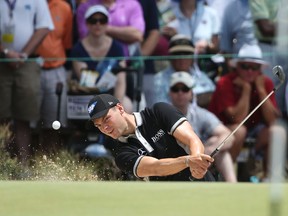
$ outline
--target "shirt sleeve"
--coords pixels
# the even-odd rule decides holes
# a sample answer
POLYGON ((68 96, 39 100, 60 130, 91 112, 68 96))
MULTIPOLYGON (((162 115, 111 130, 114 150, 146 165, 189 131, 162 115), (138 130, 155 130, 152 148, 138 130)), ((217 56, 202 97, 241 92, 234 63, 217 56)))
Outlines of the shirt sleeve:
POLYGON ((228 6, 227 6, 223 14, 223 16, 221 20, 221 28, 220 49, 223 51, 228 52, 232 52, 232 32, 233 28, 230 25, 231 19, 229 18, 231 9, 231 4, 228 6))
POLYGON ((87 30, 85 18, 84 16, 86 11, 89 7, 90 6, 89 1, 85 3, 81 3, 78 7, 76 11, 76 18, 78 33, 80 39, 81 39, 85 36, 86 36, 88 30, 87 30))
POLYGON ((138 151, 141 150, 141 145, 137 139, 133 138, 128 138, 128 144, 118 143, 115 152, 115 162, 118 168, 123 171, 134 175, 138 178, 140 177, 137 174, 137 168, 141 160, 145 155, 145 151, 138 151))
POLYGON ((127 10, 127 14, 130 14, 129 19, 129 25, 133 27, 134 27, 140 31, 144 34, 145 30, 145 24, 143 12, 140 3, 137 1, 130 1, 129 4, 130 6, 128 12, 127 10))
POLYGON ((34 2, 38 5, 37 6, 35 20, 35 29, 48 28, 50 29, 48 30, 54 30, 54 25, 51 17, 49 8, 47 2, 48 1, 43 0, 39 0, 34 2))
POLYGON ((167 103, 159 102, 161 103, 156 103, 152 108, 153 112, 155 116, 155 119, 161 128, 164 128, 168 133, 172 135, 176 128, 185 121, 187 121, 186 117, 177 109, 173 106, 167 103))
POLYGON ((249 1, 250 5, 250 9, 252 14, 253 19, 255 20, 264 19, 270 19, 269 12, 269 10, 267 6, 266 1, 262 0, 251 0, 249 1))
MULTIPOLYGON (((147 35, 149 32, 149 31, 157 29, 157 30, 159 29, 158 12, 157 6, 155 0, 145 0, 146 3, 141 3, 144 5, 142 5, 144 17, 145 23, 145 31, 147 35)), ((142 2, 144 2, 143 0, 142 2)), ((145 36, 147 36, 146 34, 145 36)))
POLYGON ((213 35, 217 35, 220 34, 220 20, 219 16, 216 11, 217 10, 212 9, 214 8, 210 8, 209 7, 212 18, 211 19, 213 22, 213 26, 212 33, 213 35))
POLYGON ((65 19, 66 30, 64 32, 64 37, 63 42, 65 49, 71 49, 72 45, 72 37, 73 21, 73 16, 72 11, 69 5, 67 3, 67 7, 65 7, 66 10, 61 13, 66 13, 66 21, 65 19))

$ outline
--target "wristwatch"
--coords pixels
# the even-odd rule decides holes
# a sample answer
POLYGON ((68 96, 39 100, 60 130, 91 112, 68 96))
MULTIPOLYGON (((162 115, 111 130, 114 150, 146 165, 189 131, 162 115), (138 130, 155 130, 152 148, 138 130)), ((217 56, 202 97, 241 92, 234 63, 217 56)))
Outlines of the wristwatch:
POLYGON ((5 58, 9 52, 9 49, 6 48, 0 52, 0 58, 5 58))

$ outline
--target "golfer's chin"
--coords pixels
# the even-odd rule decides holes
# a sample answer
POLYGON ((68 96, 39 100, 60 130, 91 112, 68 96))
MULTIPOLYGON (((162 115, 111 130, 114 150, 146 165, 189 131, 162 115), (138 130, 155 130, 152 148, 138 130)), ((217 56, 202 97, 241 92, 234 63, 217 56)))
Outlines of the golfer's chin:
POLYGON ((118 139, 120 136, 111 135, 111 133, 109 136, 114 139, 118 139))
POLYGON ((117 132, 113 130, 111 133, 107 133, 106 135, 107 135, 114 139, 118 139, 120 136, 117 132))

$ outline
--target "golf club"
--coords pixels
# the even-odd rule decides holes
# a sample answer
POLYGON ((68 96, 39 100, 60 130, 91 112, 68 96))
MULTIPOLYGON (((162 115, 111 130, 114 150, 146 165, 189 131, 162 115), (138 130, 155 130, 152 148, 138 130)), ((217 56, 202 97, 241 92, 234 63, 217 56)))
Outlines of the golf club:
POLYGON ((250 117, 270 96, 284 83, 285 79, 285 74, 282 67, 278 65, 276 66, 274 66, 272 70, 273 74, 277 77, 280 82, 276 87, 274 87, 272 91, 256 106, 247 116, 229 135, 224 139, 221 143, 210 155, 212 157, 213 157, 219 152, 222 147, 230 137, 234 135, 237 131, 250 117))

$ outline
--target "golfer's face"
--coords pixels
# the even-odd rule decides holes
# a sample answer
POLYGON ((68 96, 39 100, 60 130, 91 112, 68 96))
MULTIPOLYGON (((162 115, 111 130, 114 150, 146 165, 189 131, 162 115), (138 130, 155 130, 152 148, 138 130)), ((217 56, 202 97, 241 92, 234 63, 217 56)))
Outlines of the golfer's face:
POLYGON ((116 107, 111 108, 106 115, 100 118, 96 119, 93 120, 94 126, 98 128, 101 132, 115 139, 119 138, 123 133, 126 127, 124 126, 127 124, 124 120, 117 105, 116 107))

